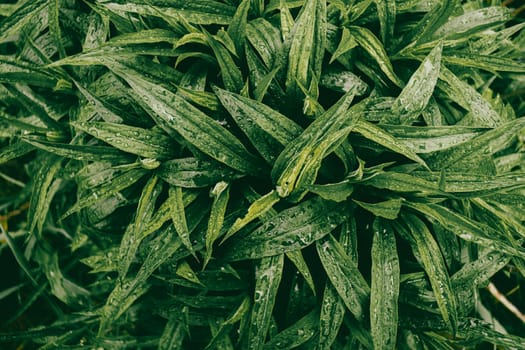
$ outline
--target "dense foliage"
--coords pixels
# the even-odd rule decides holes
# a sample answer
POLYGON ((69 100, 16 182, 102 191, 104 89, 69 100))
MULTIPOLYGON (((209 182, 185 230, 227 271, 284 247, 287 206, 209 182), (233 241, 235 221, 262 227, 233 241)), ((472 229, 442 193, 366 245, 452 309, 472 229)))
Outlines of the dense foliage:
POLYGON ((525 117, 525 23, 519 1, 399 0, 19 0, 0 3, 0 264, 0 348, 39 349, 394 349, 518 348, 525 348, 524 323, 502 305, 493 289, 497 286, 518 309, 525 309, 525 117))

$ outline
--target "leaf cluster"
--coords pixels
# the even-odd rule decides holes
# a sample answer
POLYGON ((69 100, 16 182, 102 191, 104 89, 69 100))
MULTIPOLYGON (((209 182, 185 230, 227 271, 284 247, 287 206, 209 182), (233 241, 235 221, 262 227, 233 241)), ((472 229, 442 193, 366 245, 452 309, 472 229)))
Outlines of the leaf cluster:
POLYGON ((404 0, 84 0, 21 0, 0 5, 0 229, 0 255, 11 274, 2 282, 0 344, 43 349, 294 349, 436 349, 481 348, 490 344, 499 348, 524 348, 523 324, 505 314, 484 289, 492 281, 508 280, 522 298, 525 285, 525 177, 524 20, 512 1, 404 0))

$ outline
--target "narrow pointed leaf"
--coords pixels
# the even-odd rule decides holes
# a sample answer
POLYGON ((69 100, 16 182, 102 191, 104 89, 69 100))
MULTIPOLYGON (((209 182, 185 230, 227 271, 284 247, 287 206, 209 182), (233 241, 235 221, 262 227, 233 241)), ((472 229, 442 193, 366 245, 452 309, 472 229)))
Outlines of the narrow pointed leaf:
POLYGON ((269 256, 303 248, 309 245, 328 234, 339 224, 345 219, 344 205, 338 204, 317 199, 314 198, 303 202, 291 208, 284 210, 274 217, 271 218, 241 240, 229 247, 226 258, 232 261, 269 256))
POLYGON ((368 211, 372 213, 376 216, 392 220, 396 219, 401 209, 402 203, 402 199, 391 199, 386 201, 375 203, 368 203, 360 201, 354 199, 353 201, 361 207, 368 211))
POLYGON ((396 1, 380 0, 374 0, 377 10, 380 24, 381 36, 382 41, 385 46, 388 47, 392 38, 394 34, 394 29, 396 17, 396 1))
POLYGON ((233 92, 241 92, 243 85, 243 79, 242 74, 233 59, 230 53, 223 44, 222 44, 212 36, 209 33, 205 32, 208 45, 210 46, 213 51, 216 58, 221 71, 222 76, 222 80, 226 89, 233 92))
POLYGON ((315 310, 313 310, 305 316, 295 323, 278 334, 265 344, 263 350, 277 349, 291 349, 299 347, 310 339, 315 335, 318 328, 319 313, 315 310))
POLYGON ((343 301, 347 309, 355 316, 357 320, 364 320, 366 307, 370 294, 370 288, 362 275, 357 268, 357 266, 344 251, 344 248, 330 234, 324 238, 317 241, 316 246, 319 257, 329 279, 343 301))
POLYGON ((455 294, 451 284, 449 275, 438 245, 424 222, 413 214, 403 215, 403 219, 407 226, 410 233, 409 243, 414 251, 416 251, 422 265, 430 281, 440 312, 451 331, 455 334, 458 324, 457 303, 455 294))
POLYGON ((419 67, 414 73, 407 84, 396 99, 392 107, 393 112, 398 114, 401 124, 409 124, 415 120, 423 111, 427 105, 432 95, 439 76, 443 44, 440 42, 429 54, 423 61, 419 67))
POLYGON ((171 185, 178 186, 185 188, 199 188, 211 186, 222 180, 227 181, 243 177, 240 173, 218 162, 198 159, 189 157, 191 158, 182 158, 170 160, 162 163, 158 170, 158 176, 171 185))
POLYGON ((293 96, 301 97, 301 92, 298 83, 304 86, 309 86, 313 76, 319 77, 326 44, 326 0, 307 0, 300 13, 292 30, 286 81, 286 86, 287 92, 293 96))
POLYGON ((380 219, 376 219, 373 224, 372 263, 371 299, 370 304, 371 331, 374 345, 374 349, 395 349, 396 345, 398 322, 398 300, 400 289, 400 273, 399 260, 394 232, 388 222, 380 219))
POLYGON ((230 24, 227 31, 232 40, 235 44, 237 53, 239 54, 243 52, 244 43, 246 38, 246 32, 248 12, 250 8, 250 0, 242 0, 236 11, 230 24))
POLYGON ((282 145, 286 145, 299 135, 302 131, 301 127, 290 119, 273 109, 263 103, 254 101, 243 96, 220 89, 215 89, 217 95, 223 105, 237 122, 239 120, 239 125, 244 131, 249 133, 248 126, 252 129, 254 128, 253 122, 261 129, 282 145), (250 120, 253 124, 249 124, 242 123, 242 120, 250 120))
POLYGON ((174 186, 169 188, 169 203, 170 215, 176 231, 184 246, 194 254, 195 254, 191 243, 189 230, 187 224, 183 198, 182 188, 178 186, 174 186))
POLYGON ((159 130, 146 129, 120 124, 104 122, 83 122, 79 123, 71 123, 78 129, 84 131, 101 140, 125 152, 136 154, 142 157, 158 159, 168 159, 173 155, 173 151, 175 147, 171 139, 159 130))
POLYGON ((122 238, 119 250, 118 263, 118 270, 120 278, 124 279, 138 250, 139 245, 145 237, 145 226, 150 221, 155 209, 156 201, 161 191, 161 187, 156 176, 152 176, 148 181, 144 188, 140 197, 134 221, 129 226, 122 238))
POLYGON ((274 256, 262 258, 256 267, 255 273, 256 283, 254 291, 254 296, 249 328, 247 345, 249 349, 257 350, 262 349, 266 338, 272 317, 278 289, 281 281, 282 275, 284 258, 282 253, 274 256))
POLYGON ((393 69, 393 67, 383 46, 373 33, 364 27, 350 26, 348 28, 351 34, 358 43, 376 62, 385 75, 397 86, 400 87, 403 85, 402 81, 398 78, 393 69))
POLYGON ((206 248, 203 265, 206 266, 212 255, 213 245, 218 238, 224 222, 224 217, 229 199, 229 184, 225 182, 218 182, 211 191, 210 194, 213 198, 213 202, 206 232, 206 242, 205 246, 206 248))
MULTIPOLYGON (((272 177, 275 181, 277 190, 280 196, 286 197, 296 190, 300 190, 305 186, 314 184, 322 159, 327 156, 327 152, 337 144, 341 143, 355 125, 367 101, 354 106, 349 110, 347 110, 357 91, 353 89, 346 94, 330 109, 314 120, 302 134, 286 146, 277 159, 272 170, 272 177)), ((301 192, 297 196, 302 197, 301 192)))
POLYGON ((425 161, 421 158, 413 151, 398 140, 389 133, 372 123, 368 122, 364 120, 358 120, 353 130, 363 135, 366 138, 377 143, 418 163, 427 168, 425 161))
POLYGON ((185 100, 160 86, 156 85, 138 77, 128 70, 119 72, 139 95, 143 97, 141 102, 145 104, 152 116, 160 119, 176 131, 188 142, 204 153, 236 170, 249 173, 256 173, 258 169, 256 158, 248 152, 238 139, 208 116, 193 106, 185 100))
POLYGON ((470 11, 462 15, 452 18, 433 33, 432 37, 435 39, 440 38, 454 39, 459 37, 466 38, 471 34, 480 33, 489 28, 499 25, 509 19, 511 15, 511 11, 507 8, 503 6, 492 6, 470 11))
POLYGON ((57 179, 59 170, 61 169, 62 159, 55 157, 48 157, 44 163, 41 166, 36 175, 33 187, 30 203, 28 216, 29 228, 29 232, 40 237, 50 206, 52 198, 56 194, 60 180, 57 179))
POLYGON ((267 194, 261 197, 252 203, 248 208, 246 215, 241 218, 237 219, 224 236, 222 242, 226 240, 248 224, 254 220, 262 216, 272 208, 280 199, 279 195, 274 191, 272 191, 267 194))

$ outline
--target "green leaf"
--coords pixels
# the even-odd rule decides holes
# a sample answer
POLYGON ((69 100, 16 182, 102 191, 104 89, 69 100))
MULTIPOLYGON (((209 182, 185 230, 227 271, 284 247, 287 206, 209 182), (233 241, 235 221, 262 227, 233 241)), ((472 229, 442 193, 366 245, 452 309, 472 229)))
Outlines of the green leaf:
POLYGON ((3 164, 20 157, 30 152, 36 148, 28 143, 19 141, 7 146, 3 147, 0 151, 0 164, 3 164))
POLYGON ((332 55, 330 62, 331 63, 338 59, 346 53, 353 49, 353 48, 358 46, 358 43, 354 37, 350 32, 348 28, 343 27, 340 41, 332 55))
POLYGON ((293 263, 295 267, 304 279, 310 288, 314 296, 316 293, 315 284, 311 273, 307 263, 300 250, 295 250, 286 252, 286 257, 293 263))
POLYGON ((464 142, 468 141, 477 136, 487 129, 473 127, 459 126, 437 126, 433 127, 429 126, 422 127, 416 126, 384 125, 380 125, 380 127, 401 142, 415 153, 420 154, 430 153, 443 150, 460 144, 464 142))
POLYGON ((184 321, 179 319, 176 317, 171 317, 168 321, 159 340, 158 350, 176 350, 182 348, 185 335, 185 330, 186 326, 184 321))
POLYGON ((309 185, 305 187, 310 191, 320 196, 321 198, 337 202, 342 202, 349 198, 353 192, 354 188, 351 183, 347 180, 340 181, 342 182, 320 185, 309 185))
POLYGON ((49 254, 40 248, 35 250, 34 258, 39 261, 43 269, 51 289, 51 293, 61 301, 68 305, 75 307, 82 306, 88 299, 90 295, 89 291, 68 279, 64 276, 59 266, 59 258, 57 252, 49 254))
POLYGON ((388 219, 393 220, 397 218, 402 206, 403 200, 399 198, 397 199, 390 199, 386 201, 375 203, 368 203, 360 201, 353 199, 353 201, 361 207, 370 212, 376 216, 388 219))
POLYGON ((489 28, 497 26, 510 19, 511 11, 507 8, 503 6, 491 6, 467 12, 459 16, 451 18, 432 34, 432 38, 437 39, 439 38, 454 39, 460 38, 464 40, 471 35, 480 33, 489 28))
POLYGON ((247 210, 246 214, 241 218, 236 219, 234 223, 223 237, 222 242, 226 240, 243 228, 248 224, 254 220, 262 216, 266 213, 271 210, 274 205, 281 199, 275 191, 272 191, 267 194, 259 198, 251 203, 247 210))
POLYGON ((350 33, 361 47, 374 59, 379 66, 381 70, 396 86, 400 87, 404 86, 402 82, 397 76, 394 71, 388 55, 383 46, 374 34, 369 30, 363 27, 353 26, 348 27, 350 33))
POLYGON ((190 234, 187 223, 184 204, 182 188, 178 186, 170 186, 169 191, 169 197, 168 199, 170 215, 175 228, 178 235, 185 247, 195 255, 190 238, 190 234))
POLYGON ((394 35, 394 29, 396 18, 396 1, 380 0, 374 0, 377 9, 377 13, 380 23, 381 37, 383 44, 387 47, 389 46, 394 35))
POLYGON ((321 76, 320 85, 335 91, 343 93, 346 93, 354 88, 362 94, 367 91, 368 85, 355 74, 350 71, 342 70, 331 69, 326 72, 321 76))
POLYGON ((171 185, 178 186, 185 188, 199 188, 211 186, 220 181, 228 181, 242 177, 242 175, 232 169, 214 161, 208 160, 203 160, 189 157, 191 158, 182 158, 170 160, 162 163, 157 172, 158 176, 171 185))
POLYGON ((41 237, 42 231, 52 200, 59 188, 61 180, 58 176, 60 170, 62 166, 62 159, 53 156, 46 158, 36 174, 33 186, 28 214, 29 230, 29 234, 35 234, 39 237, 41 237))
POLYGON ((127 70, 118 72, 143 99, 137 102, 143 103, 150 115, 161 120, 178 133, 188 142, 204 153, 236 170, 253 174, 258 172, 257 159, 247 151, 238 139, 208 116, 177 95, 162 87, 149 82, 138 76, 134 72, 127 70))
POLYGON ((9 17, 2 19, 2 22, 0 24, 0 42, 4 42, 4 40, 13 35, 20 35, 22 28, 26 27, 30 22, 34 20, 36 16, 40 14, 40 12, 48 6, 49 0, 37 0, 35 1, 25 2, 14 11, 9 17))
POLYGON ((417 254, 424 269, 429 278, 441 315, 454 335, 457 330, 458 325, 457 302, 456 297, 450 281, 449 275, 442 256, 439 247, 425 223, 415 215, 409 214, 402 214, 402 218, 406 224, 407 228, 401 228, 399 224, 395 226, 399 232, 405 232, 408 228, 409 232, 409 236, 405 235, 413 249, 417 254))
POLYGON ((230 24, 227 31, 232 40, 236 46, 236 52, 240 55, 243 51, 244 44, 246 37, 248 12, 250 8, 250 0, 242 0, 236 11, 230 24))
POLYGON ((259 55, 265 66, 269 71, 277 66, 278 57, 277 56, 281 49, 282 43, 279 30, 267 20, 261 17, 262 18, 257 18, 249 22, 247 26, 247 38, 251 45, 259 55))
POLYGON ((461 52, 451 52, 444 56, 443 57, 443 61, 448 64, 458 66, 467 67, 471 67, 485 70, 489 72, 506 72, 525 73, 525 65, 519 61, 508 58, 493 56, 473 54, 461 52))
POLYGON ((381 189, 386 189, 397 192, 406 193, 417 193, 421 195, 427 196, 446 195, 439 187, 438 183, 433 183, 419 177, 408 174, 389 171, 385 172, 379 173, 369 179, 365 180, 364 184, 381 189))
POLYGON ((361 119, 357 121, 354 130, 366 138, 377 143, 418 163, 422 165, 423 167, 428 168, 424 160, 420 157, 403 143, 398 140, 390 134, 374 124, 361 119))
MULTIPOLYGON (((302 132, 302 128, 293 121, 275 110, 264 104, 224 90, 216 88, 215 91, 222 104, 239 124, 243 131, 249 133, 248 126, 252 129, 255 127, 254 123, 261 129, 281 144, 285 146, 294 139, 302 132), (241 122, 244 120, 250 120, 253 124, 248 124, 241 122)), ((254 146, 258 147, 255 142, 254 146)))
POLYGON ((262 349, 266 338, 271 321, 277 293, 282 277, 284 262, 283 254, 279 254, 274 256, 262 258, 256 266, 255 273, 256 284, 255 285, 253 302, 249 327, 247 344, 248 348, 256 350, 262 349))
POLYGON ((306 342, 314 336, 318 328, 319 313, 315 310, 313 310, 305 316, 289 327, 283 330, 264 345, 264 350, 277 349, 292 349, 298 347, 306 342))
POLYGON ((170 1, 169 4, 160 2, 159 6, 152 5, 150 1, 144 0, 128 2, 106 1, 100 4, 110 10, 119 13, 136 13, 141 15, 160 16, 161 13, 168 18, 173 18, 174 21, 178 21, 180 17, 191 23, 200 24, 229 24, 235 11, 235 7, 217 1, 207 0, 195 0, 190 3, 184 0, 178 0, 170 1))
POLYGON ((101 200, 105 199, 134 184, 143 176, 148 172, 147 170, 138 168, 132 168, 113 178, 108 181, 103 183, 99 186, 90 189, 90 191, 86 194, 81 196, 75 204, 61 216, 64 218, 82 209, 92 205, 101 200))
POLYGON ((321 310, 319 322, 319 337, 318 348, 321 350, 328 350, 332 348, 332 346, 336 339, 339 331, 342 325, 345 314, 345 304, 339 296, 337 291, 331 283, 328 280, 325 285, 322 302, 321 303, 321 310))
POLYGON ((407 84, 396 99, 392 107, 393 112, 399 115, 401 124, 409 124, 416 120, 428 104, 433 92, 439 76, 443 44, 441 41, 429 54, 423 61, 419 67, 414 73, 407 84))
POLYGON ((293 97, 298 98, 302 95, 298 84, 305 86, 309 86, 313 77, 320 77, 321 73, 321 69, 326 43, 326 0, 307 0, 296 20, 290 36, 290 48, 288 56, 288 67, 286 81, 286 91, 293 97))
POLYGON ((151 219, 152 216, 155 209, 156 201, 161 191, 161 187, 156 176, 152 176, 145 185, 140 198, 133 222, 129 225, 124 234, 121 241, 118 257, 118 271, 121 279, 125 279, 128 271, 134 259, 142 240, 146 237, 145 232, 145 228, 151 219))
POLYGON ((503 121, 501 117, 492 107, 489 102, 482 97, 473 87, 459 79, 456 75, 442 65, 440 72, 440 82, 438 82, 438 87, 446 92, 449 97, 470 111, 470 113, 462 123, 468 126, 485 127, 493 128, 502 125, 503 121))
POLYGON ((223 105, 234 119, 241 129, 248 137, 254 146, 267 161, 268 163, 273 164, 277 156, 276 151, 283 148, 278 144, 286 145, 298 135, 302 130, 296 123, 264 104, 230 92, 216 88, 215 90, 218 97, 223 105))
POLYGON ((55 142, 49 142, 39 138, 34 137, 30 138, 24 138, 23 141, 34 147, 62 157, 74 159, 82 161, 123 161, 130 160, 129 156, 112 147, 100 146, 93 146, 83 145, 67 144, 55 142))
POLYGON ((115 287, 109 296, 104 307, 100 310, 101 316, 98 335, 104 334, 113 321, 117 320, 135 301, 149 289, 147 280, 155 270, 172 256, 181 247, 181 242, 176 235, 173 226, 169 226, 164 230, 153 240, 149 244, 149 251, 142 265, 134 278, 117 282, 115 287))
POLYGON ((88 133, 97 138, 111 145, 116 148, 128 153, 136 154, 142 157, 158 159, 168 159, 173 155, 173 151, 175 147, 171 139, 158 129, 145 129, 137 127, 120 124, 104 122, 82 122, 80 123, 72 123, 73 127, 88 133))
POLYGON ((373 231, 372 256, 370 316, 371 322, 371 331, 374 345, 374 349, 396 349, 396 344, 398 321, 398 300, 400 289, 400 272, 399 259, 396 244, 395 233, 391 226, 387 221, 379 219, 375 219, 373 225, 373 231))
POLYGON ((434 204, 412 203, 405 203, 405 205, 410 207, 419 212, 435 220, 446 229, 455 234, 460 238, 467 241, 476 243, 491 249, 496 249, 509 255, 525 257, 525 250, 517 245, 513 242, 507 242, 507 239, 499 238, 498 240, 496 237, 501 237, 496 229, 473 220, 442 206, 434 204))
POLYGON ((344 140, 356 123, 366 104, 366 101, 347 110, 357 91, 352 89, 327 111, 313 121, 302 134, 286 146, 276 161, 271 174, 276 184, 277 191, 281 197, 287 197, 295 191, 300 199, 305 192, 298 193, 306 186, 314 183, 322 160, 344 140))
POLYGON ((221 70, 222 80, 226 89, 233 92, 240 92, 243 87, 243 79, 242 74, 230 54, 226 47, 207 32, 205 31, 207 43, 211 48, 217 60, 220 70, 221 70))
POLYGON ((229 184, 222 181, 216 184, 209 194, 213 197, 213 202, 206 232, 206 242, 205 247, 206 247, 203 266, 205 267, 211 258, 212 254, 213 245, 219 236, 224 221, 224 217, 229 199, 229 184))
POLYGON ((446 149, 430 154, 426 161, 430 168, 434 170, 439 170, 445 168, 452 168, 458 161, 467 161, 471 159, 475 159, 476 154, 486 158, 488 154, 492 154, 497 152, 506 147, 515 134, 515 131, 525 126, 525 118, 520 118, 501 125, 491 130, 485 132, 473 138, 468 141, 446 149))
POLYGON ((329 279, 343 301, 347 309, 354 315, 357 320, 364 320, 366 308, 370 294, 370 288, 364 278, 359 271, 356 264, 345 252, 343 247, 330 235, 316 241, 316 246, 319 257, 329 279))
POLYGON ((231 261, 259 258, 278 254, 303 248, 309 245, 328 234, 339 224, 344 221, 346 213, 342 210, 345 206, 340 204, 336 207, 336 203, 313 198, 288 209, 283 210, 276 216, 271 218, 241 240, 234 243, 233 247, 229 247, 226 254, 226 258, 231 261))

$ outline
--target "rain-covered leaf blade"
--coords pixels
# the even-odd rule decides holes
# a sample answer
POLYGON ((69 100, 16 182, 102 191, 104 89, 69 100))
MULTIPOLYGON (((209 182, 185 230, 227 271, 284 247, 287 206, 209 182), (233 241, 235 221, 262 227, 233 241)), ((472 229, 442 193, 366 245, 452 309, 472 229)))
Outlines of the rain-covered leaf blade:
POLYGON ((501 6, 492 6, 474 10, 452 18, 433 33, 431 38, 436 39, 444 38, 449 39, 455 39, 460 38, 464 39, 473 34, 477 34, 492 27, 497 26, 510 19, 511 12, 507 7, 501 6))
POLYGON ((143 100, 137 101, 145 105, 152 117, 160 119, 170 127, 176 131, 188 142, 204 153, 236 170, 248 173, 257 173, 259 168, 257 159, 251 155, 237 138, 211 118, 182 98, 166 89, 142 78, 130 70, 119 70, 119 74, 123 76, 131 86, 135 92, 141 96, 143 100))
POLYGON ((402 228, 401 231, 408 229, 409 233, 408 238, 410 244, 419 257, 420 262, 429 278, 440 312, 452 333, 456 332, 458 325, 458 316, 456 296, 451 284, 449 275, 444 261, 438 245, 425 223, 415 215, 411 214, 405 214, 402 216, 407 228, 402 228))
POLYGON ((360 201, 354 199, 353 201, 361 207, 366 210, 370 212, 376 216, 392 220, 396 219, 401 209, 403 200, 399 198, 394 199, 390 199, 382 202, 373 203, 369 203, 360 201))
POLYGON ((344 252, 344 248, 330 235, 329 235, 315 242, 319 257, 329 279, 343 301, 347 309, 359 320, 364 320, 366 310, 370 293, 370 288, 361 273, 357 268, 356 263, 344 252))
POLYGON ((144 232, 145 225, 150 221, 154 211, 157 199, 161 191, 161 186, 156 176, 152 176, 148 181, 144 188, 140 197, 134 220, 128 227, 122 238, 119 250, 118 263, 118 270, 120 278, 124 279, 133 260, 134 259, 140 244, 145 237, 144 232))
POLYGON ((441 61, 441 57, 443 46, 441 41, 429 54, 423 61, 419 67, 414 73, 395 101, 392 107, 393 112, 398 115, 401 124, 409 124, 415 120, 426 107, 432 95, 439 76, 441 61))
POLYGON ((229 184, 222 181, 216 184, 210 192, 210 194, 213 198, 213 203, 212 203, 210 216, 208 221, 208 225, 206 233, 205 251, 204 260, 204 266, 206 266, 212 256, 213 245, 218 238, 224 222, 224 217, 229 199, 229 184))
POLYGON ((274 256, 262 258, 256 266, 255 273, 256 282, 254 291, 254 295, 252 308, 249 327, 247 345, 249 349, 259 350, 263 347, 268 331, 271 322, 278 289, 281 281, 284 263, 284 257, 282 253, 274 256))
POLYGON ((278 202, 279 202, 280 198, 275 191, 272 191, 267 194, 261 197, 255 201, 248 207, 247 212, 242 218, 238 218, 229 229, 222 239, 224 241, 233 235, 244 227, 251 222, 262 216, 266 213, 278 202))
POLYGON ((487 153, 495 153, 506 147, 512 139, 515 131, 525 126, 525 118, 519 118, 501 125, 491 130, 485 132, 473 138, 468 141, 440 151, 430 153, 426 160, 430 168, 434 170, 440 170, 444 168, 452 168, 455 163, 469 159, 474 159, 477 154, 486 156, 487 153))
POLYGON ((383 44, 387 47, 391 44, 391 40, 394 34, 394 29, 396 18, 396 1, 380 0, 374 0, 377 10, 380 26, 381 37, 383 44))
POLYGON ((29 232, 40 237, 45 220, 50 207, 51 201, 56 193, 60 184, 60 179, 58 178, 58 174, 62 166, 62 159, 55 157, 47 157, 38 171, 35 178, 30 203, 28 216, 29 228, 29 232))
POLYGON ((272 177, 276 184, 276 189, 280 196, 286 197, 296 190, 301 191, 303 187, 314 183, 322 160, 328 155, 328 151, 335 149, 334 145, 340 144, 355 125, 366 105, 367 101, 362 102, 349 108, 354 96, 361 93, 353 88, 328 110, 312 122, 306 130, 285 147, 277 159, 272 170, 272 177))
MULTIPOLYGON (((238 122, 240 127, 249 134, 248 126, 251 130, 256 127, 254 124, 282 145, 285 146, 302 132, 302 128, 292 120, 283 115, 270 107, 264 104, 236 94, 217 88, 215 92, 223 105, 234 119, 238 122), (247 122, 242 122, 243 120, 247 121, 251 121, 251 124, 247 122)), ((258 147, 258 143, 254 143, 254 147, 258 147)))
POLYGON ((282 211, 268 220, 248 235, 228 247, 226 258, 233 261, 271 256, 306 247, 331 232, 338 225, 344 221, 346 214, 343 209, 347 206, 314 198, 282 211))
POLYGON ((72 207, 62 216, 66 217, 84 208, 92 205, 110 196, 115 194, 124 189, 125 189, 134 184, 148 172, 147 170, 139 168, 135 168, 126 171, 119 175, 111 179, 111 180, 91 189, 88 194, 82 195, 72 207))
POLYGON ((79 123, 72 123, 75 128, 84 131, 122 151, 138 155, 142 157, 162 160, 167 159, 174 155, 175 146, 170 138, 159 130, 145 129, 128 125, 103 122, 83 122, 79 123))
POLYGON ((399 259, 396 245, 395 232, 387 220, 375 219, 373 225, 372 262, 372 271, 370 311, 371 327, 371 331, 374 345, 374 349, 394 349, 396 344, 398 321, 398 300, 400 289, 400 272, 399 259))
POLYGON ((427 166, 424 160, 416 154, 417 153, 405 146, 405 144, 397 139, 389 133, 378 126, 374 124, 361 119, 355 124, 354 131, 362 135, 362 136, 383 146, 390 150, 400 154, 420 164, 425 167, 427 166))
MULTIPOLYGON (((239 69, 232 56, 226 47, 214 37, 209 34, 210 33, 205 32, 208 45, 210 46, 217 60, 222 76, 222 80, 226 89, 233 92, 240 92, 243 87, 243 80, 242 73, 239 69)), ((226 32, 225 35, 229 35, 226 32)))
POLYGON ((229 24, 235 11, 235 7, 221 2, 209 0, 196 0, 189 2, 185 0, 180 0, 170 1, 169 4, 160 2, 158 6, 153 5, 150 1, 142 0, 140 1, 127 2, 113 1, 101 2, 100 4, 108 9, 117 13, 134 13, 142 15, 157 16, 163 15, 177 22, 179 18, 183 18, 190 23, 201 24, 223 24, 221 25, 229 24))
POLYGON ((301 97, 301 91, 298 84, 305 86, 309 86, 313 76, 319 78, 326 44, 326 0, 307 0, 300 13, 291 32, 290 41, 290 49, 288 57, 288 67, 286 81, 286 88, 288 93, 292 96, 297 97, 301 97))
POLYGON ((367 28, 355 26, 349 26, 348 29, 353 37, 358 43, 376 62, 382 71, 398 88, 404 85, 394 71, 392 64, 384 47, 374 34, 369 30, 367 28))
POLYGON ((291 349, 296 348, 307 342, 310 339, 316 334, 318 328, 319 314, 315 309, 289 327, 280 332, 264 345, 263 350, 280 349, 291 349))
POLYGON ((184 158, 173 159, 162 163, 157 172, 158 176, 171 185, 178 186, 185 188, 201 188, 211 186, 222 180, 227 181, 239 178, 244 175, 218 162, 210 160, 203 160, 192 157, 184 158))
POLYGON ((502 125, 505 121, 493 108, 487 100, 470 85, 459 78, 451 71, 442 65, 440 72, 440 77, 437 86, 441 89, 453 100, 471 112, 467 115, 462 123, 468 125, 472 125, 478 127, 489 127, 493 128, 502 125))

